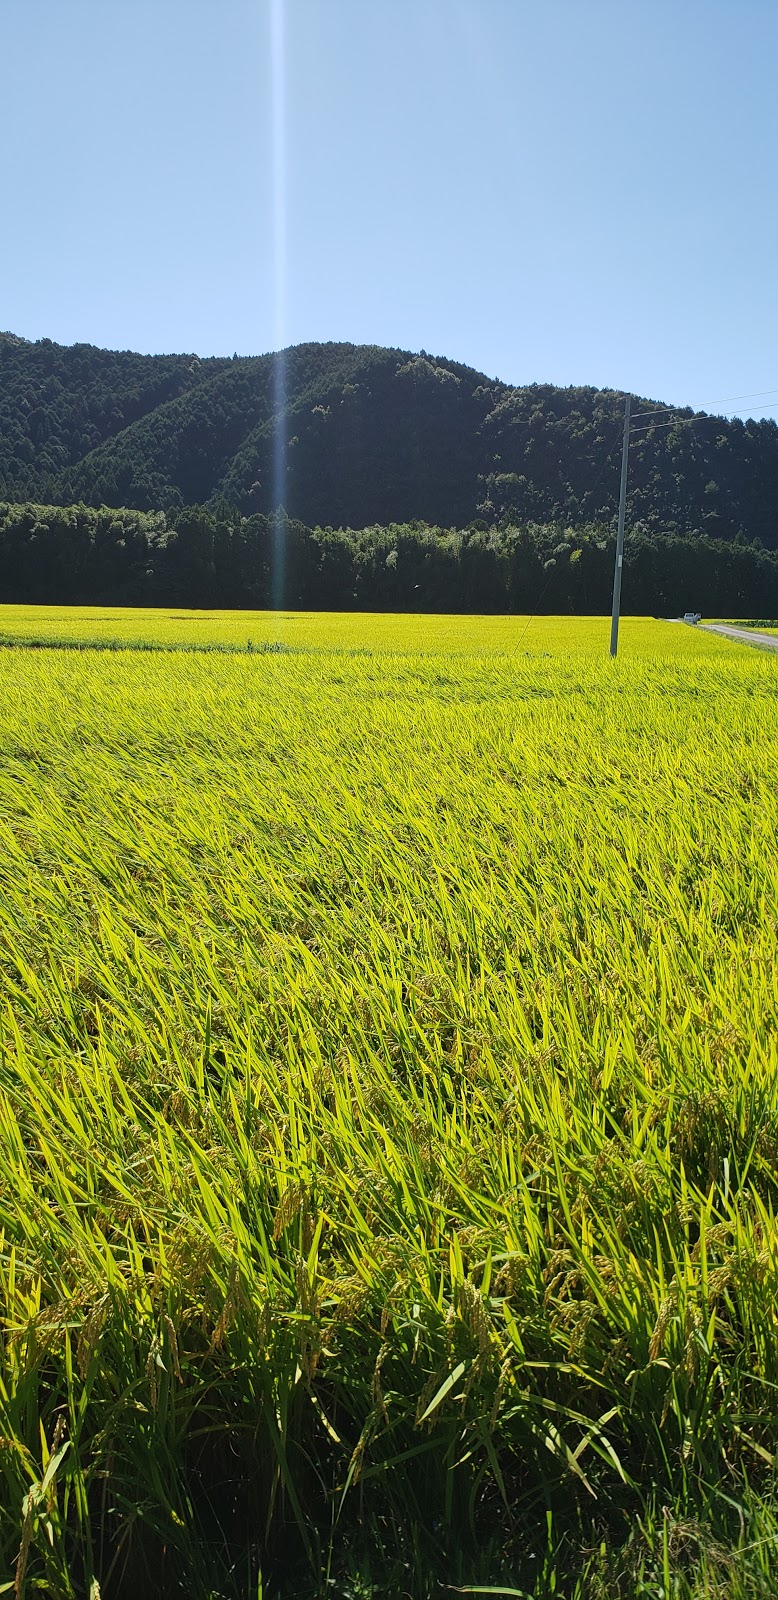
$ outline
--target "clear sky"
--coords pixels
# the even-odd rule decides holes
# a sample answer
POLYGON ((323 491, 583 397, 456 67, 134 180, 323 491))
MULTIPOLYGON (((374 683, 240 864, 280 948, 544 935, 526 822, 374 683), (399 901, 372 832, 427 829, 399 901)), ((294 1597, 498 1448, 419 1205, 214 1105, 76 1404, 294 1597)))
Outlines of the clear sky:
POLYGON ((149 351, 252 354, 310 339, 373 342, 451 356, 508 381, 603 384, 674 402, 778 417, 778 0, 0 0, 0 326, 25 336, 149 351), (769 390, 742 405, 727 398, 769 390))

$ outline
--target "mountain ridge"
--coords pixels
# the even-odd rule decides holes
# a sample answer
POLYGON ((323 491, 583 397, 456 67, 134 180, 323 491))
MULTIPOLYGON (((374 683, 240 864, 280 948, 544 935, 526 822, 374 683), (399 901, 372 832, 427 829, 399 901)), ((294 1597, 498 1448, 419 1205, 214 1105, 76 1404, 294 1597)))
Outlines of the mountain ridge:
MULTIPOLYGON (((308 526, 366 526, 416 520, 449 527, 537 520, 571 524, 607 523, 615 513, 623 395, 591 386, 510 385, 446 357, 373 345, 307 342, 261 356, 201 358, 190 354, 149 356, 79 344, 67 346, 0 333, 0 500, 172 510, 188 505, 229 503, 243 514, 268 513, 279 503, 308 526)), ((759 540, 772 549, 778 545, 778 428, 773 420, 743 421, 678 407, 677 427, 649 427, 635 436, 630 457, 630 523, 652 532, 759 540)), ((635 396, 635 410, 652 409, 662 403, 635 396)))

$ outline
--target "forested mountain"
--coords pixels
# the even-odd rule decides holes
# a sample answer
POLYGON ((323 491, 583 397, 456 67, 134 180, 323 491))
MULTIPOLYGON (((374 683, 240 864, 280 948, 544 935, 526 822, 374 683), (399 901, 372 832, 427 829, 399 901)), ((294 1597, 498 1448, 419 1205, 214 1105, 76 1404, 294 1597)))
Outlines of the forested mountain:
POLYGON ((64 472, 170 400, 201 385, 231 362, 220 359, 201 361, 194 355, 152 356, 102 350, 88 345, 60 346, 47 339, 32 343, 8 333, 0 333, 0 496, 21 499, 34 494, 58 502, 58 481, 64 472))
MULTIPOLYGON (((201 360, 192 356, 146 356, 28 341, 0 334, 0 499, 172 511, 192 504, 231 505, 245 515, 270 512, 277 502, 306 525, 363 527, 420 520, 446 527, 534 522, 578 526, 610 523, 616 508, 622 399, 613 391, 536 385, 514 388, 445 359, 368 346, 308 343, 276 356, 201 360)), ((685 411, 676 427, 656 426, 644 418, 631 448, 629 522, 634 531, 756 540, 778 548, 778 428, 773 421, 732 421, 685 411)), ((636 413, 658 404, 638 399, 636 413)))

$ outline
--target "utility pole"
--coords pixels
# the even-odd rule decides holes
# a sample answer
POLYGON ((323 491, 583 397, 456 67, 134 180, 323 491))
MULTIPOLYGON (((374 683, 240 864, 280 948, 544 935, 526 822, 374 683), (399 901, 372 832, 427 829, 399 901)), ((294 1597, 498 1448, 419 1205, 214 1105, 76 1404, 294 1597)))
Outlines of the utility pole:
POLYGON ((625 402, 624 426, 616 553, 614 577, 610 653, 611 659, 617 656, 619 627, 624 535, 629 444, 630 438, 630 421, 631 397, 627 394, 625 402))

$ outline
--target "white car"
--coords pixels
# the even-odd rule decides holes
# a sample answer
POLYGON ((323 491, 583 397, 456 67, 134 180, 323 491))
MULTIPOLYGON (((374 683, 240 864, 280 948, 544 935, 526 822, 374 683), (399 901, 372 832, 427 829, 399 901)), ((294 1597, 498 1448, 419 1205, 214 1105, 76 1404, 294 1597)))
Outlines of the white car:
POLYGON ((695 625, 701 621, 701 613, 693 612, 686 612, 683 617, 683 621, 688 624, 695 625))

